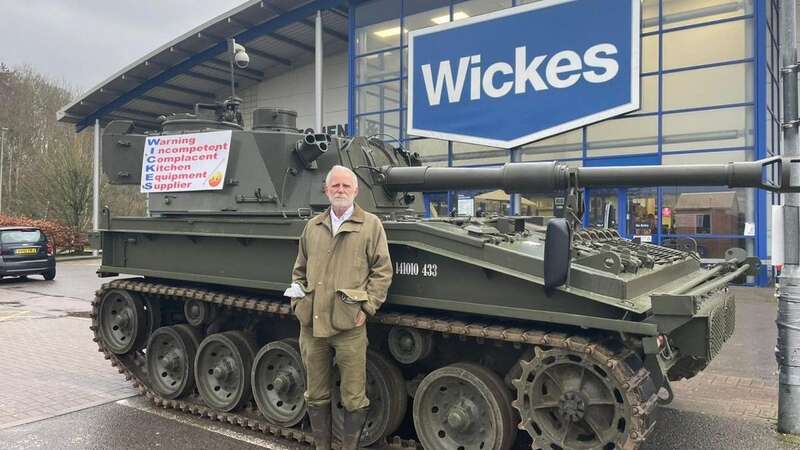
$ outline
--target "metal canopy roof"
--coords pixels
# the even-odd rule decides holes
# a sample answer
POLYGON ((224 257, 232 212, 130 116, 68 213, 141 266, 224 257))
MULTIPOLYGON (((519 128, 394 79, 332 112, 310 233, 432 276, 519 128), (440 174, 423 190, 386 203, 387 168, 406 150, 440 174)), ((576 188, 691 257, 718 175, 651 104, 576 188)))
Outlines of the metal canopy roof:
POLYGON ((318 10, 322 10, 323 28, 323 46, 326 55, 347 51, 348 34, 347 0, 252 0, 213 19, 166 44, 113 75, 58 112, 57 117, 60 122, 74 123, 78 132, 100 120, 102 125, 114 119, 130 119, 145 127, 155 128, 159 127, 157 117, 166 113, 191 111, 195 103, 213 102, 217 96, 228 97, 230 88, 229 65, 227 58, 227 39, 232 37, 245 46, 250 57, 249 68, 236 70, 237 90, 248 87, 297 67, 314 61, 314 17, 318 10))

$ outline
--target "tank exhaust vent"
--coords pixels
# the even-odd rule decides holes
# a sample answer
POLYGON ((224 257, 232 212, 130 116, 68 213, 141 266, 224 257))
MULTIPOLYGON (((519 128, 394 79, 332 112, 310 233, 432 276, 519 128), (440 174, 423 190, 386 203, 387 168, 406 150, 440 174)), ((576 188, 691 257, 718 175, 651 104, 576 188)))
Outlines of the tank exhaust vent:
POLYGON ((277 108, 258 108, 253 111, 252 130, 284 131, 297 131, 296 125, 297 113, 294 111, 277 108))

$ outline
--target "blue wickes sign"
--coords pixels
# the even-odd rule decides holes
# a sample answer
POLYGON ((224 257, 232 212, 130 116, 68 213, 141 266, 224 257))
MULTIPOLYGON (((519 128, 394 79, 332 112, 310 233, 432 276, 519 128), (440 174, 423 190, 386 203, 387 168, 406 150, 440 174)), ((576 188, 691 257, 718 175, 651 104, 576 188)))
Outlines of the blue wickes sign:
POLYGON ((409 134, 506 148, 514 147, 639 109, 640 37, 640 0, 545 0, 539 2, 415 31, 409 33, 408 68, 409 98, 407 130, 409 134))

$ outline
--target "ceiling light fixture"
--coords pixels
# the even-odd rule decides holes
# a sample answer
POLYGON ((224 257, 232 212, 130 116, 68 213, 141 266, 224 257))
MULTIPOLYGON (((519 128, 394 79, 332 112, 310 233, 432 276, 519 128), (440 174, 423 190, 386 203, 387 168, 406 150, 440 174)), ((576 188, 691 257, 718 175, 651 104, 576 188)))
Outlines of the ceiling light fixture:
MULTIPOLYGON (((432 18, 431 21, 437 24, 441 24, 445 23, 450 22, 449 14, 432 18)), ((455 21, 468 18, 470 17, 466 12, 458 11, 453 13, 453 20, 455 21)))

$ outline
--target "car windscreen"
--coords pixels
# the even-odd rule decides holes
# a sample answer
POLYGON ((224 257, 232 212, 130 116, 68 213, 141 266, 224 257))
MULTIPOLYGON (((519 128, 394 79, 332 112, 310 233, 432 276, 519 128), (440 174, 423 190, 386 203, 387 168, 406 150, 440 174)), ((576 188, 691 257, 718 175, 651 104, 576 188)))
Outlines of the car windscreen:
POLYGON ((36 230, 4 230, 0 232, 0 243, 4 244, 25 243, 34 243, 42 241, 42 235, 40 231, 36 230))

